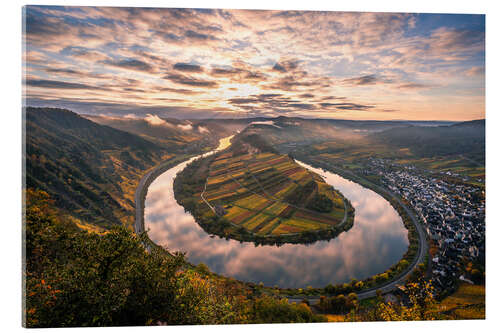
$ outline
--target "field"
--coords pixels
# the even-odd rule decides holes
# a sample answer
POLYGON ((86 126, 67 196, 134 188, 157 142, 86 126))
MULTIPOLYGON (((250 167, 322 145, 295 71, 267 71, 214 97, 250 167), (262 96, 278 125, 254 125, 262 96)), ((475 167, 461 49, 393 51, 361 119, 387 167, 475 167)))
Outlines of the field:
POLYGON ((374 158, 386 159, 397 165, 415 167, 433 173, 438 177, 443 177, 452 178, 453 182, 460 182, 485 189, 485 169, 484 158, 481 158, 481 152, 470 152, 462 154, 453 154, 429 156, 422 156, 408 148, 396 148, 387 144, 364 141, 358 142, 347 142, 338 140, 336 141, 327 141, 309 146, 305 147, 303 151, 308 156, 316 160, 320 160, 337 166, 345 170, 350 170, 354 172, 363 172, 369 159, 374 158), (451 176, 444 173, 449 173, 451 176))
POLYGON ((454 319, 458 320, 469 319, 485 319, 485 285, 472 285, 464 283, 459 286, 457 291, 440 302, 437 307, 439 312, 446 316, 446 319, 454 319))
POLYGON ((217 214, 236 227, 243 228, 248 232, 261 236, 274 235, 286 235, 332 228, 344 220, 345 211, 344 200, 341 194, 325 183, 321 177, 300 166, 290 157, 273 153, 250 153, 234 156, 230 153, 225 152, 218 155, 211 164, 206 182, 206 188, 203 195, 212 208, 216 207, 224 209, 217 214), (331 201, 332 207, 329 211, 321 212, 309 208, 311 202, 316 199, 318 195, 323 195, 331 201))

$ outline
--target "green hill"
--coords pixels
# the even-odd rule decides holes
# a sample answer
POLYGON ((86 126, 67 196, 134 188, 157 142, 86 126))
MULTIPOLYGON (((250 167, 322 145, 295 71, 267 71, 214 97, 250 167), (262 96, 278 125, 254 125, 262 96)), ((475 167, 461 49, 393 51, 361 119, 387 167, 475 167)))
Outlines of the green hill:
POLYGON ((377 143, 382 143, 399 148, 409 148, 413 154, 423 157, 441 156, 457 154, 462 154, 471 158, 481 163, 484 163, 485 147, 485 120, 469 121, 448 126, 424 127, 411 126, 400 128, 394 128, 370 135, 369 139, 377 143))
POLYGON ((133 194, 136 183, 145 170, 151 167, 169 155, 166 149, 135 135, 106 126, 99 125, 68 110, 29 107, 25 109, 26 115, 26 187, 41 189, 51 194, 58 208, 85 223, 91 223, 105 228, 121 222, 131 223, 134 209, 133 194))
POLYGON ((243 133, 233 139, 232 146, 216 155, 194 161, 178 174, 174 182, 174 190, 176 198, 183 206, 195 216, 197 222, 209 233, 244 241, 266 244, 297 243, 309 243, 321 239, 330 239, 352 226, 353 210, 349 202, 318 175, 301 166, 288 156, 280 154, 259 135, 243 133))
POLYGON ((142 138, 155 143, 160 146, 167 148, 169 152, 181 153, 196 152, 204 147, 215 146, 220 138, 230 135, 232 132, 224 127, 214 123, 210 123, 206 124, 199 121, 180 120, 171 118, 160 118, 155 116, 155 122, 148 122, 147 118, 143 119, 135 119, 112 117, 84 115, 85 117, 99 124, 109 126, 119 130, 134 134, 142 138))

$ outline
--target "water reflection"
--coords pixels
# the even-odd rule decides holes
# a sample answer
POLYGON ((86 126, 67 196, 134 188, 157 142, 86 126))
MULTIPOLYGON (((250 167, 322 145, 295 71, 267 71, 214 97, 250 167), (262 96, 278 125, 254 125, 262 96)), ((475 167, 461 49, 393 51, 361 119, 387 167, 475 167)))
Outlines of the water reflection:
POLYGON ((221 239, 217 237, 211 238, 175 200, 173 194, 173 178, 190 161, 181 164, 165 172, 150 185, 145 204, 145 226, 150 229, 149 236, 153 241, 174 251, 178 250, 186 252, 190 263, 197 264, 203 261, 214 272, 245 281, 262 282, 266 285, 297 288, 309 286, 322 287, 329 283, 333 284, 346 282, 353 278, 360 279, 382 272, 398 261, 406 251, 408 245, 407 232, 400 217, 390 204, 378 194, 357 184, 334 174, 304 165, 325 177, 325 181, 339 190, 349 199, 356 210, 354 225, 348 232, 341 233, 337 238, 329 241, 320 241, 310 245, 297 245, 287 244, 280 247, 270 246, 256 246, 252 243, 241 243, 237 241, 221 239))

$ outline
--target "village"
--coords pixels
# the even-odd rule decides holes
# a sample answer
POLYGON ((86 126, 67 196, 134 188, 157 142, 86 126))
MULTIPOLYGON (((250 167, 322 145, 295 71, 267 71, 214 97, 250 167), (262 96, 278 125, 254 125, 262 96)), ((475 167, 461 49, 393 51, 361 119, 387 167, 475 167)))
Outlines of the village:
POLYGON ((447 172, 442 172, 437 175, 417 168, 411 165, 402 166, 389 160, 370 158, 363 171, 363 175, 380 175, 380 183, 395 194, 400 196, 413 208, 427 232, 429 240, 437 250, 432 254, 429 270, 436 293, 444 292, 452 290, 457 280, 474 283, 465 273, 462 267, 465 262, 485 262, 485 207, 484 200, 477 199, 480 188, 459 183, 455 184, 445 181, 446 176, 461 176, 447 172))

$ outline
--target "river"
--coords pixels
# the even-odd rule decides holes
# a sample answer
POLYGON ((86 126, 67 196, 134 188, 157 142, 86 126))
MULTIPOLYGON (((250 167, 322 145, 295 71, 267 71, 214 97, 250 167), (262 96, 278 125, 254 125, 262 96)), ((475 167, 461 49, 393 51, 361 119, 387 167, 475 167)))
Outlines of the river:
MULTIPOLYGON (((354 278, 360 280, 382 272, 399 261, 408 248, 407 231, 399 215, 386 199, 373 191, 333 173, 300 162, 301 165, 323 176, 326 182, 342 192, 345 197, 350 200, 355 210, 354 226, 331 241, 319 241, 310 245, 294 244, 286 244, 280 247, 272 246, 256 246, 252 243, 242 243, 208 235, 176 201, 173 192, 173 182, 177 173, 181 171, 195 157, 168 170, 155 179, 149 187, 145 203, 144 223, 150 239, 159 245, 165 246, 171 251, 179 251, 186 252, 188 261, 194 264, 205 263, 211 271, 243 281, 262 282, 267 286, 277 285, 284 288, 323 287, 329 283, 334 284, 348 282, 354 278)), ((230 137, 221 140, 217 150, 226 148, 230 143, 230 137)))

